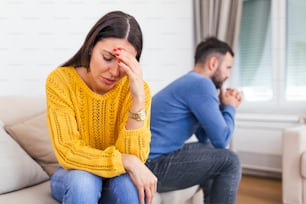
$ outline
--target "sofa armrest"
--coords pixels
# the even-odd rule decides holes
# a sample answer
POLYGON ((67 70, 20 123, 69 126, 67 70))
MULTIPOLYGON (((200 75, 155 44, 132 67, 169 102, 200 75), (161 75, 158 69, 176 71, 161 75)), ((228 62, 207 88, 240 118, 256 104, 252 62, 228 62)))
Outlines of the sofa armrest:
POLYGON ((301 175, 303 179, 306 179, 306 152, 305 150, 302 154, 301 159, 301 175))
POLYGON ((301 126, 292 127, 284 129, 283 134, 283 147, 282 158, 283 156, 282 163, 282 179, 283 201, 284 204, 299 203, 303 203, 305 198, 303 198, 303 181, 301 169, 301 158, 302 154, 306 151, 306 125, 299 125, 301 126))

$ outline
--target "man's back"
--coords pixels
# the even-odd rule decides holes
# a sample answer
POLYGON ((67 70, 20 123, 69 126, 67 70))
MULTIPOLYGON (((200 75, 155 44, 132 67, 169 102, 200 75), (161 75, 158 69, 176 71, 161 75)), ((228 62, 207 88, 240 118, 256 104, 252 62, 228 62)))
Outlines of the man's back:
MULTIPOLYGON (((149 158, 154 158, 163 154, 169 153, 181 148, 189 137, 192 136, 201 125, 210 125, 212 121, 206 120, 212 115, 208 111, 215 109, 217 110, 219 115, 219 103, 215 87, 211 80, 198 74, 198 73, 191 71, 176 80, 155 95, 152 100, 151 123, 151 130, 152 134, 151 145, 151 150, 149 158)), ((203 143, 207 143, 207 137, 203 135, 201 139, 203 143)), ((219 119, 214 117, 214 121, 219 119)))

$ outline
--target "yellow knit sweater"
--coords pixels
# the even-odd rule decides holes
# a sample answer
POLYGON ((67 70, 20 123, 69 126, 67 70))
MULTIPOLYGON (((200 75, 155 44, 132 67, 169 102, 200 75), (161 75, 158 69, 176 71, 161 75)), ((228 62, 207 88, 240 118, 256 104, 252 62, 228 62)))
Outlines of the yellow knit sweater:
POLYGON ((132 130, 126 130, 125 126, 128 118, 128 112, 131 105, 132 99, 129 88, 129 82, 128 77, 122 78, 115 87, 103 95, 96 94, 88 87, 73 67, 60 67, 51 72, 48 77, 46 83, 47 111, 47 122, 54 151, 60 165, 67 169, 77 169, 84 170, 105 178, 110 178, 121 174, 125 172, 121 159, 121 153, 131 154, 135 155, 144 162, 148 158, 151 134, 150 131, 150 119, 151 97, 149 86, 145 82, 145 88, 146 98, 145 107, 148 114, 143 127, 132 130))

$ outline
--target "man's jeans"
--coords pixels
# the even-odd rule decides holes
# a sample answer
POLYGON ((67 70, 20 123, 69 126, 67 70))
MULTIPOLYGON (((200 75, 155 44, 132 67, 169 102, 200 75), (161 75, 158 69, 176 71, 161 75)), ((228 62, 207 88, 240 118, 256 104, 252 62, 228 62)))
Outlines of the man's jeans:
POLYGON ((139 203, 138 192, 135 186, 127 173, 110 179, 103 179, 100 177, 85 171, 77 170, 66 170, 61 167, 59 167, 55 173, 51 177, 50 185, 52 194, 55 199, 65 204, 93 204, 97 203, 104 204, 124 204, 131 203, 135 204, 139 203))
POLYGON ((199 185, 203 188, 205 197, 205 204, 235 204, 236 196, 241 176, 241 171, 239 158, 235 153, 227 149, 215 149, 209 145, 198 143, 186 143, 183 148, 168 155, 158 157, 147 161, 146 164, 157 177, 158 179, 158 192, 164 192, 187 188, 195 185, 199 185))

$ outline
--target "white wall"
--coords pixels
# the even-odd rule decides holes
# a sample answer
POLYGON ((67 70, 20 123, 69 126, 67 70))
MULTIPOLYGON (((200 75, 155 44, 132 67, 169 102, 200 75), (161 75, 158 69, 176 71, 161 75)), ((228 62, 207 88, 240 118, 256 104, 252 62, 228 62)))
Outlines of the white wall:
POLYGON ((237 114, 236 119, 236 126, 235 131, 231 145, 232 149, 236 151, 240 157, 243 169, 251 169, 261 171, 278 173, 282 171, 282 148, 283 150, 282 136, 284 129, 289 127, 296 126, 300 125, 300 121, 298 116, 294 115, 282 114, 252 114, 249 113, 245 114, 237 114))
POLYGON ((193 28, 192 1, 180 0, 102 0, 98 1, 68 0, 57 1, 53 0, 33 0, 29 1, 17 0, 0 0, 0 95, 20 95, 39 96, 44 95, 44 85, 47 74, 72 56, 82 44, 87 33, 92 26, 102 15, 112 10, 122 10, 136 17, 142 28, 144 36, 144 48, 141 60, 145 80, 149 82, 153 94, 177 77, 190 70, 193 64, 193 28))

